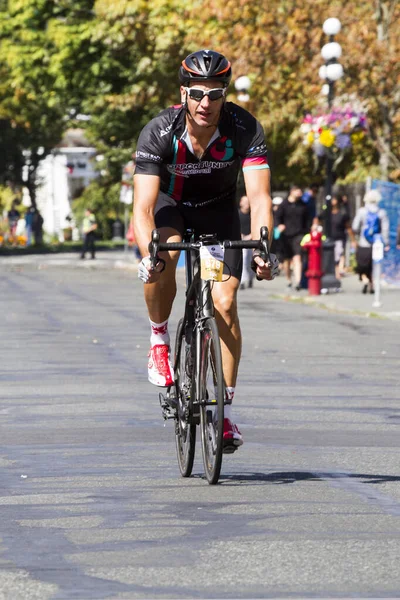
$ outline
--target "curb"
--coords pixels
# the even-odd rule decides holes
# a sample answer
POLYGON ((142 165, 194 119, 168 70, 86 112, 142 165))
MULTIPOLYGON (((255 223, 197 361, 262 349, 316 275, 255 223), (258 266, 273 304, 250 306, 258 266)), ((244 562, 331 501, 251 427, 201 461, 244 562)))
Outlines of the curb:
POLYGON ((275 293, 269 295, 269 298, 289 302, 311 306, 328 311, 329 312, 337 314, 344 314, 369 318, 395 320, 400 320, 400 312, 395 311, 380 313, 373 310, 369 311, 364 311, 356 309, 349 309, 336 306, 331 306, 313 297, 301 297, 284 294, 275 293))

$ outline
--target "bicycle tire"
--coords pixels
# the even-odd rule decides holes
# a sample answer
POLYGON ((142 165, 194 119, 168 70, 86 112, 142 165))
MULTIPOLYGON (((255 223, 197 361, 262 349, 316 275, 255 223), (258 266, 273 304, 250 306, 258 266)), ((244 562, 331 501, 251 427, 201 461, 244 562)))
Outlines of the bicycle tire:
POLYGON ((189 363, 190 353, 190 346, 187 342, 186 335, 186 330, 187 324, 182 318, 178 325, 175 346, 175 388, 177 404, 175 423, 175 436, 178 464, 182 477, 190 477, 192 472, 195 453, 196 437, 196 425, 190 422, 190 409, 191 395, 193 388, 192 382, 189 377, 192 367, 189 363))
POLYGON ((204 470, 208 483, 213 485, 218 482, 222 465, 225 388, 222 365, 222 358, 219 334, 215 318, 209 317, 204 322, 201 333, 200 352, 200 388, 201 392, 200 403, 200 424, 204 470), (205 403, 211 401, 215 400, 215 407, 205 403))

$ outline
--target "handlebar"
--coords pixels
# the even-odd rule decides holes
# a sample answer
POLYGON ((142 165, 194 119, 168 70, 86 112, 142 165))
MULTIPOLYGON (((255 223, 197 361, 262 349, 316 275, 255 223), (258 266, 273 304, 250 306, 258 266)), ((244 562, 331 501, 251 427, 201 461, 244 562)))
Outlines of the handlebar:
POLYGON ((173 250, 197 250, 203 245, 219 244, 226 249, 252 249, 259 250, 259 256, 271 267, 271 262, 268 243, 268 228, 264 225, 260 230, 260 240, 239 240, 235 241, 227 240, 220 242, 216 240, 215 236, 203 236, 199 241, 191 242, 177 242, 161 243, 159 231, 155 228, 152 233, 152 239, 148 247, 153 270, 159 262, 163 263, 163 270, 165 267, 165 261, 158 256, 158 252, 173 250))

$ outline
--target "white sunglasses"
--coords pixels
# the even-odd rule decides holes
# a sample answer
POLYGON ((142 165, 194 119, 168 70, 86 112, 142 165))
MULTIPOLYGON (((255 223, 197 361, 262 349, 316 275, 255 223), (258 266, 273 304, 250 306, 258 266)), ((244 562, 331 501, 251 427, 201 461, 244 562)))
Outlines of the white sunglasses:
POLYGON ((203 100, 204 96, 208 96, 211 101, 215 101, 225 97, 226 92, 226 88, 216 88, 208 90, 204 90, 194 87, 190 88, 186 87, 184 89, 190 98, 195 101, 200 102, 203 100))

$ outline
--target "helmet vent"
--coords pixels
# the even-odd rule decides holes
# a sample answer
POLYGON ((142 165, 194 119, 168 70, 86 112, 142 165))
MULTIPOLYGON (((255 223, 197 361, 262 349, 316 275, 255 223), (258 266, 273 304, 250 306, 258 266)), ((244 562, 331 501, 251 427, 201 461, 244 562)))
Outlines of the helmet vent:
POLYGON ((219 69, 220 66, 223 60, 221 57, 220 60, 219 58, 215 67, 215 70, 219 69))
POLYGON ((203 81, 209 79, 218 79, 225 88, 230 84, 232 74, 230 62, 222 55, 217 52, 206 50, 200 50, 191 54, 183 61, 179 71, 179 80, 182 85, 188 85, 189 82, 203 81))

